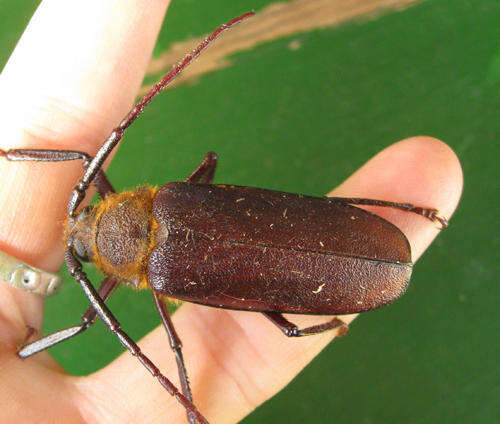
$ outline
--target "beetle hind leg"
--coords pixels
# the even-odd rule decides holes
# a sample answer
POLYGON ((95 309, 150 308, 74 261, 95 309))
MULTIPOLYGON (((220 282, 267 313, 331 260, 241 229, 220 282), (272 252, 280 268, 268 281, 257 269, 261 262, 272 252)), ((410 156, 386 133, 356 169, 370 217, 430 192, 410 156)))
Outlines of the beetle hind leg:
POLYGON ((366 205, 373 206, 388 207, 414 213, 424 217, 435 223, 438 223, 442 229, 446 229, 449 225, 448 219, 440 215, 438 209, 418 207, 412 204, 400 203, 379 200, 359 198, 331 198, 353 205, 366 205))
POLYGON ((316 334, 318 334, 335 329, 338 329, 337 337, 344 336, 348 329, 348 325, 340 319, 336 317, 325 323, 312 326, 300 329, 293 323, 287 320, 281 313, 275 312, 264 312, 263 314, 274 324, 288 337, 298 337, 316 334))

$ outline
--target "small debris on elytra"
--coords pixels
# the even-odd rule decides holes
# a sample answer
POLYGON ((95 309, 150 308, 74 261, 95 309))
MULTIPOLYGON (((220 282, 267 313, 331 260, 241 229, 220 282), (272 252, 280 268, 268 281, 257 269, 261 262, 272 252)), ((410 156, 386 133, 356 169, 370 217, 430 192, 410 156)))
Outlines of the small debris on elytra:
POLYGON ((322 291, 322 290, 326 283, 321 284, 320 287, 319 285, 317 289, 312 291, 313 293, 317 294, 322 291))

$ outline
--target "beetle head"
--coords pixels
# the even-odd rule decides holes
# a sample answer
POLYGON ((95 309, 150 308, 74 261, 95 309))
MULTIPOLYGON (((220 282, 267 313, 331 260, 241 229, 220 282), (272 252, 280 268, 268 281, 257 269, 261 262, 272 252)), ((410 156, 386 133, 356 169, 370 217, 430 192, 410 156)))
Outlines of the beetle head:
POLYGON ((76 217, 69 217, 66 223, 66 244, 72 247, 77 257, 83 261, 88 262, 93 260, 91 244, 92 229, 95 221, 95 208, 92 206, 85 206, 76 217))

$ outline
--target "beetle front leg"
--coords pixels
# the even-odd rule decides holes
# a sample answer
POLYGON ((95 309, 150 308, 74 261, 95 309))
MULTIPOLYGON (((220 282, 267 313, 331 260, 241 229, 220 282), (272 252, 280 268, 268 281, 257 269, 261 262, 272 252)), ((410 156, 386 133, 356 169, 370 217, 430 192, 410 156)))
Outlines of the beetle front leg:
POLYGON ((336 317, 325 323, 312 326, 300 329, 293 323, 287 320, 281 313, 275 312, 264 312, 263 314, 274 324, 288 337, 298 337, 322 333, 331 330, 338 328, 338 332, 337 337, 344 336, 348 329, 348 325, 340 319, 336 317))
POLYGON ((162 374, 159 369, 142 351, 135 341, 134 341, 122 330, 119 322, 103 301, 83 270, 81 264, 73 253, 72 248, 68 246, 65 252, 65 261, 70 274, 80 285, 91 305, 101 319, 108 328, 112 334, 116 336, 120 342, 160 383, 168 392, 172 396, 185 408, 189 416, 191 415, 195 416, 197 421, 202 424, 208 424, 208 422, 197 409, 195 405, 180 392, 165 375, 162 374))
MULTIPOLYGON (((80 151, 48 149, 16 149, 4 150, 0 149, 0 157, 4 157, 10 161, 24 161, 47 162, 56 162, 78 160, 83 160, 83 168, 86 169, 91 161, 92 157, 88 154, 80 151)), ((102 169, 100 169, 97 173, 93 182, 101 198, 105 198, 109 194, 115 193, 115 191, 102 169)))
MULTIPOLYGON (((97 315, 97 313, 93 307, 89 306, 86 312, 82 316, 81 325, 60 330, 50 334, 24 346, 19 350, 18 355, 22 358, 26 358, 45 350, 61 342, 74 337, 82 333, 90 327, 95 322, 97 315)), ((103 281, 98 290, 98 294, 105 302, 120 283, 112 277, 107 277, 103 281)))
POLYGON ((200 164, 185 180, 185 182, 196 183, 210 184, 213 180, 217 164, 218 156, 213 152, 208 152, 205 156, 200 164))
MULTIPOLYGON (((152 291, 156 307, 168 336, 171 348, 175 354, 181 386, 182 392, 192 403, 193 400, 186 369, 182 353, 182 343, 176 331, 165 303, 159 294, 153 290, 152 291)), ((188 419, 191 424, 195 424, 195 417, 188 412, 188 419)))

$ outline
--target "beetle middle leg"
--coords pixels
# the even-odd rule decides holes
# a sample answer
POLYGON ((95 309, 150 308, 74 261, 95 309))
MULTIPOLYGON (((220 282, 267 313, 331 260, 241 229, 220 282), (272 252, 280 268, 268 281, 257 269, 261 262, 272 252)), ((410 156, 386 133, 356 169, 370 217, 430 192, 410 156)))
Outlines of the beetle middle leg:
POLYGON ((325 323, 312 326, 301 329, 298 328, 297 325, 287 320, 281 313, 275 312, 264 312, 263 314, 274 324, 288 337, 298 337, 322 333, 328 331, 338 328, 338 337, 342 336, 348 331, 348 325, 343 321, 336 317, 325 323))
MULTIPOLYGON (((182 392, 191 402, 193 402, 192 393, 190 387, 182 352, 182 343, 176 331, 167 308, 164 301, 158 293, 153 290, 152 291, 156 307, 168 336, 171 348, 175 354, 181 386, 182 392)), ((192 414, 188 413, 188 419, 191 424, 195 424, 195 419, 192 414)))
POLYGON ((216 169, 218 157, 214 152, 208 152, 205 156, 200 164, 185 180, 184 182, 209 184, 212 183, 216 169))

